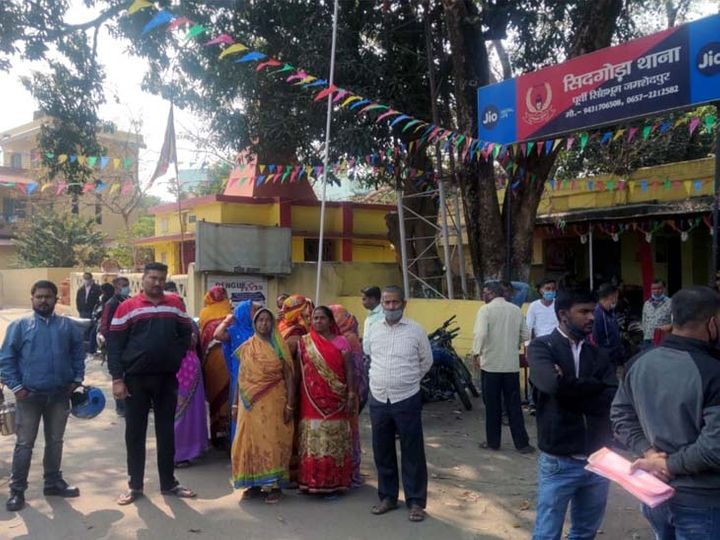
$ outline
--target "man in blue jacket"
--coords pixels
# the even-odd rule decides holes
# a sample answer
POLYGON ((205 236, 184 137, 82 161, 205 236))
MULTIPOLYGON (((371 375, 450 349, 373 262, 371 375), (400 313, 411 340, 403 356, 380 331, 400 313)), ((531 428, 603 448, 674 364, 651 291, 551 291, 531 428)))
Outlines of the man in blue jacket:
POLYGON ((70 319, 54 314, 58 291, 56 285, 49 281, 37 281, 31 289, 33 314, 10 324, 0 352, 0 377, 16 396, 16 444, 14 449, 10 487, 10 497, 6 504, 7 511, 20 511, 24 506, 24 499, 33 448, 42 418, 45 434, 44 469, 44 496, 79 497, 79 489, 68 485, 62 476, 61 467, 63 439, 70 408, 70 395, 83 381, 85 355, 81 333, 70 319))

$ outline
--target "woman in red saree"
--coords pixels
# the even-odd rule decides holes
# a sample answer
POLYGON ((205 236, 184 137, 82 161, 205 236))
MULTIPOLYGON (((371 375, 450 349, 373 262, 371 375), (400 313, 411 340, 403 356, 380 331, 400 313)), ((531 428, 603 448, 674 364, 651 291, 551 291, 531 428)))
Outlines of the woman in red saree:
POLYGON ((302 337, 297 345, 301 372, 299 440, 300 463, 298 483, 301 491, 312 493, 332 493, 348 490, 352 480, 352 435, 350 419, 357 409, 357 395, 354 390, 354 372, 350 355, 350 346, 345 338, 341 336, 330 309, 321 305, 312 312, 312 325, 309 334, 302 337))
POLYGON ((215 331, 228 314, 232 313, 232 305, 229 300, 225 289, 220 286, 213 286, 204 297, 204 306, 199 315, 199 323, 201 335, 200 342, 202 353, 202 367, 206 398, 209 404, 210 416, 210 433, 213 446, 221 447, 229 432, 229 421, 230 417, 228 401, 230 378, 225 361, 222 344, 214 338, 215 331))

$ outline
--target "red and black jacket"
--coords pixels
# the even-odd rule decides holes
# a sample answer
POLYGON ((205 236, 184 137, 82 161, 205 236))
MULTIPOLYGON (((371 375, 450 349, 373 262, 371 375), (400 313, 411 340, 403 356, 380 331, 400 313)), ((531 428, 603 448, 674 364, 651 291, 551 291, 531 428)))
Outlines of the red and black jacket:
POLYGON ((121 379, 126 375, 176 373, 190 345, 192 330, 191 320, 180 297, 166 293, 158 304, 152 303, 141 293, 119 304, 112 320, 108 338, 108 366, 113 379, 121 379))

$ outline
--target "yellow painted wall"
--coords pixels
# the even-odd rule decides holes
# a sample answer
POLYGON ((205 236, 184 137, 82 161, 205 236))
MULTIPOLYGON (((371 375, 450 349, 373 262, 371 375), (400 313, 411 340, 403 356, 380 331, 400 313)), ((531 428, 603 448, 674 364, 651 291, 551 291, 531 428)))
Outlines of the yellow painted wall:
POLYGON ((354 239, 352 247, 352 256, 353 262, 380 262, 393 263, 397 261, 396 253, 392 246, 387 242, 368 240, 354 239))
POLYGON ((355 208, 353 211, 353 232, 357 234, 368 234, 387 235, 387 228, 385 220, 385 215, 389 212, 384 209, 377 209, 355 208))
MULTIPOLYGON (((30 299, 31 295, 30 291, 32 286, 36 281, 43 280, 49 280, 55 283, 59 289, 62 281, 70 277, 71 272, 83 271, 82 269, 64 268, 25 268, 21 269, 6 269, 0 270, 0 307, 4 308, 11 307, 20 307, 29 308, 31 305, 30 299)), ((74 303, 74 296, 72 300, 74 303)))
POLYGON ((222 203, 222 211, 220 216, 216 219, 211 221, 226 224, 244 224, 276 227, 280 225, 279 205, 274 203, 264 204, 250 204, 222 203))
MULTIPOLYGON (((320 223, 320 206, 292 206, 291 211, 292 226, 294 230, 299 230, 313 232, 318 232, 320 223)), ((342 232, 342 209, 338 207, 326 207, 325 222, 325 230, 326 234, 338 234, 342 232)))
POLYGON ((304 237, 293 236, 291 239, 292 245, 292 253, 291 258, 293 263, 300 262, 304 262, 304 237))
POLYGON ((621 246, 621 266, 622 278, 625 284, 642 285, 643 283, 640 262, 637 257, 639 248, 639 242, 644 240, 637 234, 630 232, 620 236, 621 246))

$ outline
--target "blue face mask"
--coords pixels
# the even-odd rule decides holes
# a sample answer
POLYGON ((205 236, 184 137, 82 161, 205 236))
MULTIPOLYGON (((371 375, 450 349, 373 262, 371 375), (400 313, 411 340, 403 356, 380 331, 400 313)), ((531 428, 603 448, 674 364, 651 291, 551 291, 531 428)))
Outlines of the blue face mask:
POLYGON ((124 296, 129 296, 130 294, 130 287, 128 286, 126 287, 122 287, 120 291, 120 294, 124 296))
POLYGON ((556 296, 556 291, 546 291, 544 292, 543 293, 543 299, 546 301, 550 302, 554 301, 554 300, 556 296))
POLYGON ((665 295, 662 293, 660 294, 652 294, 652 298, 655 300, 659 300, 663 299, 665 295))

